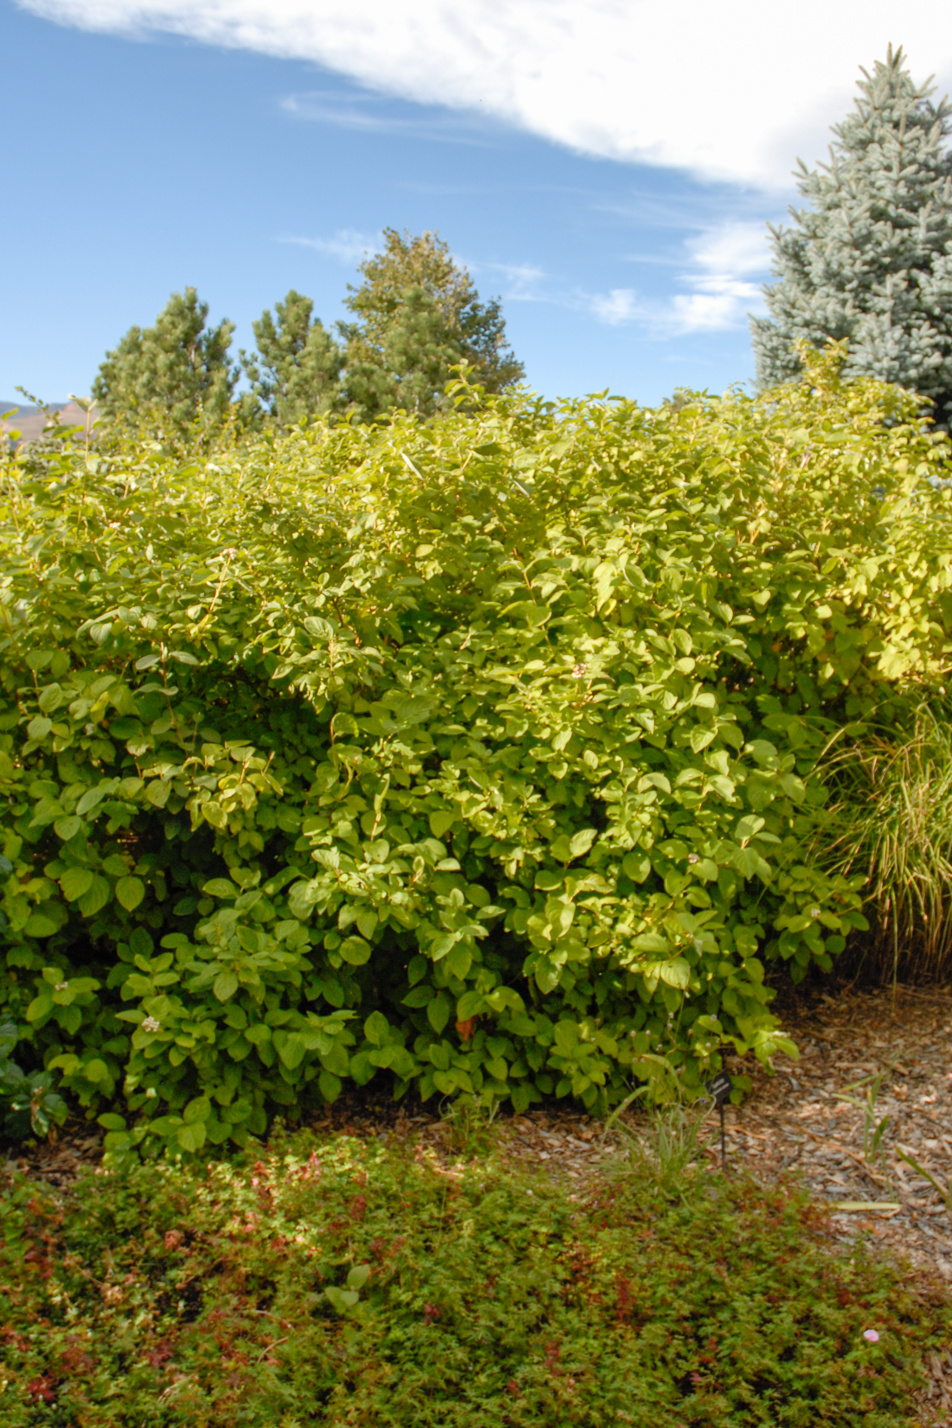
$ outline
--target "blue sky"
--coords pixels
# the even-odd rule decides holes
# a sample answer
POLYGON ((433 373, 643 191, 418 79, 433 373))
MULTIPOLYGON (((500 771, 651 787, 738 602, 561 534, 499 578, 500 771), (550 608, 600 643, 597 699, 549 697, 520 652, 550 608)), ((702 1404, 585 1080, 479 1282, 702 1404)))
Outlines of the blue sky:
POLYGON ((87 391, 103 355, 133 323, 150 324, 172 291, 195 285, 216 319, 236 321, 235 347, 253 345, 251 321, 293 287, 314 297, 316 313, 329 325, 344 315, 345 287, 384 227, 439 231, 485 297, 501 296, 510 340, 532 388, 554 398, 608 388, 651 405, 681 386, 719 391, 753 376, 746 313, 756 309, 770 261, 765 222, 784 218, 796 155, 812 162, 824 152, 829 124, 846 114, 860 67, 884 56, 887 42, 905 43, 915 78, 952 76, 952 36, 943 54, 935 37, 939 6, 921 2, 910 36, 892 33, 888 6, 841 0, 829 47, 818 59, 804 39, 788 40, 754 0, 727 0, 720 6, 672 0, 663 17, 641 0, 380 0, 90 0, 0 0, 0 50, 5 58, 0 110, 7 139, 0 398, 13 399, 17 383, 49 401, 87 391), (732 24, 756 17, 755 40, 731 43, 732 24))

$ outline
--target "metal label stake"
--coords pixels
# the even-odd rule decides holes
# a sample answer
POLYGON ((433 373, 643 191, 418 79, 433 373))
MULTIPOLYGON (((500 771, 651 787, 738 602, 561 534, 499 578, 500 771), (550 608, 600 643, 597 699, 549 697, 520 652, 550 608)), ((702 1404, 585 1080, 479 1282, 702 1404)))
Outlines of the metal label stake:
POLYGON ((733 1088, 733 1080, 727 1071, 721 1071, 705 1085, 705 1089, 717 1104, 720 1118, 720 1135, 722 1158, 722 1168, 725 1174, 727 1170, 726 1149, 725 1106, 733 1088))

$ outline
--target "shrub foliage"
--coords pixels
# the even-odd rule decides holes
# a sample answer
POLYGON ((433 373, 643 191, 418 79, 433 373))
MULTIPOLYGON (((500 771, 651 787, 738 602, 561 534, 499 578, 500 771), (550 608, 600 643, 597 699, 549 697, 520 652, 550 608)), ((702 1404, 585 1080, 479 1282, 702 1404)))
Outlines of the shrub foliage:
POLYGON ((156 1135, 185 1151, 263 1131, 268 1115, 385 1073, 397 1090, 510 1100, 518 1109, 551 1092, 602 1110, 662 1056, 691 1092, 729 1047, 767 1059, 788 1044, 770 1011, 765 967, 828 962, 861 919, 857 883, 801 860, 825 799, 812 771, 833 727, 860 723, 887 688, 938 682, 948 662, 952 572, 947 499, 925 479, 945 471, 943 439, 924 431, 902 393, 871 382, 839 385, 836 354, 813 360, 812 381, 764 400, 699 398, 651 411, 600 398, 556 406, 519 395, 485 399, 478 414, 374 429, 323 425, 222 450, 189 465, 142 445, 99 454, 66 445, 39 462, 26 451, 3 466, 0 601, 0 791, 4 848, 15 869, 3 888, 4 1013, 20 1027, 19 1059, 31 1056, 105 1121, 117 1149, 156 1135))

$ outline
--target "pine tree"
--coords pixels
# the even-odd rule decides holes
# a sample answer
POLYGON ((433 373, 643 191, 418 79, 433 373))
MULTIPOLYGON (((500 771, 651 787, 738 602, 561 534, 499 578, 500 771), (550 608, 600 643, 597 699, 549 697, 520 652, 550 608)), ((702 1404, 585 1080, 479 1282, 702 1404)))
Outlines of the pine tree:
POLYGON ((291 289, 284 300, 275 304, 276 319, 267 309, 253 325, 258 354, 240 353, 242 365, 250 381, 252 391, 269 415, 285 428, 308 418, 328 414, 339 397, 339 379, 343 361, 341 349, 317 318, 312 321, 313 300, 291 289))
POLYGON ((220 427, 228 416, 237 372, 229 361, 229 348, 234 325, 227 320, 207 330, 208 304, 200 301, 195 288, 187 287, 184 294, 174 293, 151 328, 132 327, 113 351, 108 352, 93 383, 92 393, 104 416, 169 439, 187 441, 220 427))
POLYGON ((472 366, 471 378, 490 392, 497 392, 523 378, 524 369, 506 345, 505 324, 498 300, 482 303, 467 271, 456 265, 445 242, 429 232, 416 237, 387 228, 383 252, 368 258, 359 268, 365 279, 358 289, 350 285, 345 304, 357 321, 338 324, 345 343, 344 397, 359 418, 368 421, 399 408, 428 417, 442 408, 452 367, 464 361, 472 366))
POLYGON ((800 377, 803 368, 792 344, 801 339, 818 348, 833 340, 849 339, 844 376, 871 376, 906 387, 932 399, 936 422, 946 422, 952 412, 952 156, 945 146, 952 110, 946 99, 933 106, 929 84, 917 88, 904 67, 902 51, 890 49, 885 63, 877 63, 872 75, 864 70, 854 111, 834 129, 829 162, 810 171, 800 159, 796 185, 811 207, 790 210, 795 226, 771 228, 777 282, 763 289, 771 317, 750 320, 758 381, 762 388, 800 377))

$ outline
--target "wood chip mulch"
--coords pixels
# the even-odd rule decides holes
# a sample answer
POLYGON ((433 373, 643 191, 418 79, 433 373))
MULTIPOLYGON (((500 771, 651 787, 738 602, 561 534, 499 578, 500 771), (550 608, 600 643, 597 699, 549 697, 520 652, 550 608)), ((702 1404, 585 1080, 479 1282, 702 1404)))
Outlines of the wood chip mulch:
MULTIPOLYGON (((776 1074, 769 1076, 759 1065, 735 1062, 728 1069, 752 1077, 753 1087, 741 1106, 726 1109, 727 1167, 745 1171, 765 1183, 790 1174, 830 1209, 832 1233, 844 1242, 858 1235, 905 1264, 909 1275, 924 1283, 952 1285, 952 1218, 944 1198, 930 1181, 897 1155, 900 1147, 952 1195, 952 988, 901 987, 872 990, 842 989, 787 998, 782 1019, 801 1049, 798 1063, 779 1058, 776 1074), (888 1116, 874 1153, 873 1137, 888 1116)), ((501 1116, 497 1123, 502 1157, 563 1179, 581 1196, 618 1156, 622 1141, 582 1112, 550 1104, 521 1116, 501 1116)), ((460 1155, 467 1131, 445 1108, 378 1101, 368 1092, 344 1096, 312 1123, 316 1129, 390 1141, 414 1137, 447 1170, 460 1155)), ((9 1147, 7 1164, 64 1187, 82 1164, 100 1159, 101 1139, 88 1128, 22 1152, 9 1147)), ((921 1400, 921 1424, 952 1423, 952 1343, 928 1362, 931 1381, 921 1400)), ((721 1163, 716 1113, 712 1112, 706 1155, 713 1166, 721 1163)), ((626 1112, 627 1130, 644 1134, 644 1116, 626 1112)))

